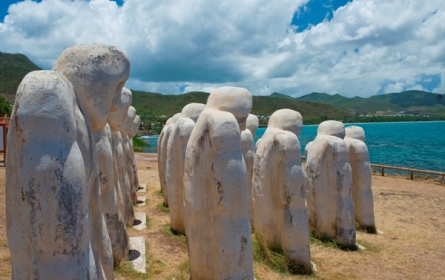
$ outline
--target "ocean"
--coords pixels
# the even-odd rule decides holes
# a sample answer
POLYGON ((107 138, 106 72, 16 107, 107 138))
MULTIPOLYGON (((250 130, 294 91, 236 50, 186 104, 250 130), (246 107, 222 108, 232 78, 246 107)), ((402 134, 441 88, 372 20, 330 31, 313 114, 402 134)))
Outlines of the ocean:
MULTIPOLYGON (((365 141, 368 147, 371 163, 397 166, 404 167, 412 167, 416 169, 430 170, 442 172, 445 172, 445 121, 438 121, 436 122, 407 122, 385 123, 373 123, 345 124, 346 127, 353 125, 362 127, 365 131, 366 137, 365 141)), ((314 139, 317 131, 318 125, 308 125, 303 127, 299 138, 302 154, 304 154, 304 148, 306 144, 314 139)), ((156 148, 157 144, 158 136, 148 136, 143 137, 149 143, 151 148, 156 148)), ((257 135, 254 140, 257 141, 263 134, 266 128, 258 128, 257 135)))

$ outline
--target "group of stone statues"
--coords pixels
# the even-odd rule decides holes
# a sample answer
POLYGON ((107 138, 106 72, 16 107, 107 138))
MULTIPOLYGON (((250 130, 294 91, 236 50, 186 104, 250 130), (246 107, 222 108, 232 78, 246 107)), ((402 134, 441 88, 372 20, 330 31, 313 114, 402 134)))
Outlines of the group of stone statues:
MULTIPOLYGON (((341 122, 327 121, 320 124, 316 139, 306 146, 307 168, 302 166, 299 137, 303 122, 300 112, 282 108, 271 115, 267 130, 255 146, 253 141, 259 124, 257 116, 251 114, 252 96, 247 89, 236 87, 220 87, 211 92, 206 104, 191 103, 167 121, 159 137, 158 146, 159 177, 165 205, 170 208, 171 231, 187 236, 191 279, 254 279, 251 232, 269 248, 279 247, 301 274, 313 271, 309 243, 309 231, 322 238, 326 237, 349 249, 356 246, 355 222, 370 232, 375 232, 375 227, 369 158, 363 129, 359 127, 345 127, 341 122)), ((129 252, 129 238, 126 229, 134 224, 133 204, 137 202, 136 194, 139 184, 132 142, 141 121, 131 104, 133 95, 124 85, 130 72, 130 63, 124 52, 116 47, 97 44, 71 46, 58 58, 52 71, 33 71, 23 79, 18 89, 9 128, 6 169, 7 227, 13 279, 113 279, 113 268, 126 258, 129 252)))
POLYGON ((25 76, 18 88, 9 128, 6 170, 6 207, 8 244, 11 255, 12 279, 113 279, 113 268, 128 256, 129 248, 128 226, 132 226, 134 218, 133 207, 138 186, 138 181, 131 139, 138 131, 140 120, 131 104, 132 92, 124 87, 130 71, 130 61, 124 52, 117 47, 99 44, 75 45, 65 50, 56 61, 52 71, 33 71, 25 76))
POLYGON ((305 151, 307 159, 306 164, 307 188, 307 202, 309 226, 317 237, 333 239, 341 246, 347 249, 356 249, 356 233, 355 226, 356 222, 369 233, 376 233, 372 190, 371 186, 372 182, 368 151, 364 141, 365 137, 364 130, 359 126, 344 127, 343 123, 336 121, 325 121, 319 125, 316 138, 306 146, 305 151))
POLYGON ((316 138, 306 146, 305 152, 307 159, 306 169, 302 167, 299 137, 303 124, 302 116, 294 110, 282 109, 271 114, 264 136, 254 144, 253 139, 259 124, 258 118, 250 113, 252 106, 252 97, 246 89, 234 87, 220 87, 211 92, 206 104, 191 103, 185 106, 181 112, 168 119, 158 139, 158 154, 159 174, 165 205, 169 207, 172 232, 186 235, 190 262, 190 279, 253 279, 253 266, 251 232, 269 248, 280 248, 292 263, 294 271, 301 273, 310 273, 314 268, 310 257, 309 234, 312 230, 316 237, 332 239, 345 249, 356 249, 355 222, 371 233, 375 233, 375 226, 369 157, 363 129, 356 126, 345 128, 342 122, 327 121, 320 124, 316 138))

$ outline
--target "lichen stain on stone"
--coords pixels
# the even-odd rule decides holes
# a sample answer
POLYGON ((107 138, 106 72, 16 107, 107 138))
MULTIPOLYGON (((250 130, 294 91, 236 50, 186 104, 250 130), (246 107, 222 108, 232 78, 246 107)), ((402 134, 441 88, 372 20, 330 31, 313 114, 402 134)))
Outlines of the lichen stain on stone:
POLYGON ((242 236, 240 241, 241 247, 240 252, 240 256, 237 264, 241 266, 245 260, 245 253, 247 242, 247 238, 244 236, 242 236))
POLYGON ((63 172, 64 167, 59 167, 54 170, 54 175, 57 181, 58 187, 55 194, 55 199, 57 202, 57 209, 56 218, 58 223, 56 227, 56 234, 55 241, 60 238, 62 239, 64 243, 71 247, 66 251, 66 247, 63 252, 57 252, 63 254, 70 254, 74 255, 74 253, 80 251, 79 242, 79 236, 82 236, 83 228, 79 228, 77 227, 79 223, 78 219, 82 217, 81 205, 80 205, 82 197, 78 190, 75 189, 65 178, 63 172))
MULTIPOLYGON (((224 191, 221 181, 219 181, 216 177, 215 179, 215 175, 214 174, 213 180, 215 182, 217 189, 217 190, 219 197, 219 203, 221 202, 224 196, 224 191)), ((213 170, 213 163, 212 165, 212 172, 213 170)), ((211 173, 215 174, 213 172, 211 173)))

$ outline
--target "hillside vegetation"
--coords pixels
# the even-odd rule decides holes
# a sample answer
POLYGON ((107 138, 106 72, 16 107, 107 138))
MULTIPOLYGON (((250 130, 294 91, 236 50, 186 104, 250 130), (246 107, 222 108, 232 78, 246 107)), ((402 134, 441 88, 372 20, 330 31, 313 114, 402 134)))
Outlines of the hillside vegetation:
POLYGON ((9 102, 13 103, 18 86, 25 75, 30 72, 36 70, 40 70, 40 68, 31 61, 23 54, 12 54, 4 53, 0 52, 0 94, 6 98, 9 102))
MULTIPOLYGON (((314 124, 329 119, 334 119, 341 120, 348 116, 347 111, 325 104, 319 104, 311 102, 300 101, 290 98, 279 98, 267 96, 253 96, 253 103, 252 114, 268 116, 278 109, 287 108, 295 110, 302 114, 305 124, 314 124)), ((137 91, 133 90, 133 105, 141 116, 143 120, 162 115, 169 117, 181 111, 184 106, 192 102, 201 103, 206 103, 209 93, 201 92, 191 92, 179 95, 164 95, 156 93, 137 91)))
POLYGON ((419 110, 426 114, 437 116, 445 115, 445 96, 438 94, 421 91, 404 91, 406 92, 392 93, 372 96, 368 98, 362 98, 358 97, 350 98, 345 97, 338 94, 332 95, 314 92, 310 94, 295 99, 297 100, 308 101, 317 103, 328 104, 359 114, 375 113, 377 111, 389 111, 394 112, 419 110))
MULTIPOLYGON (((303 117, 305 124, 315 124, 327 119, 342 120, 346 122, 364 121, 354 115, 373 113, 377 111, 405 112, 416 111, 418 115, 427 114, 433 118, 427 118, 420 116, 416 116, 407 120, 418 120, 445 119, 445 95, 419 91, 407 91, 403 92, 372 96, 368 98, 353 97, 349 98, 339 95, 331 95, 316 92, 297 98, 275 92, 268 96, 253 96, 253 106, 252 113, 257 115, 268 116, 278 109, 287 108, 299 111, 303 117)), ((143 121, 148 122, 163 115, 169 117, 178 112, 188 103, 206 103, 209 93, 203 92, 194 92, 178 95, 165 95, 158 93, 146 92, 133 90, 133 105, 137 110, 143 121)), ((31 71, 41 69, 24 55, 20 54, 10 54, 0 52, 0 114, 9 113, 11 107, 8 103, 14 103, 16 90, 24 76, 31 71)), ((406 119, 396 117, 383 117, 369 118, 365 121, 398 121, 406 119)))

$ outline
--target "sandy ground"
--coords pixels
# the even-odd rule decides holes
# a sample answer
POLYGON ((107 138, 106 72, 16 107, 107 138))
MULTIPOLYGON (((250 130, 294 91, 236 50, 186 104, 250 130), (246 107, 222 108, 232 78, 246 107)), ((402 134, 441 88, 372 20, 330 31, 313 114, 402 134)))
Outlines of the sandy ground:
MULTIPOLYGON (((312 260, 317 266, 317 272, 310 276, 293 276, 277 273, 264 264, 254 263, 256 279, 298 279, 302 278, 327 279, 445 279, 445 186, 433 180, 416 179, 412 181, 405 177, 385 177, 375 174, 373 178, 373 186, 377 227, 385 234, 372 235, 357 231, 357 242, 367 248, 362 251, 350 252, 326 246, 317 242, 311 243, 312 260)), ((145 211, 149 218, 149 227, 141 231, 129 230, 130 236, 144 236, 147 244, 147 262, 150 268, 147 275, 130 275, 117 270, 115 279, 187 279, 187 248, 183 240, 168 233, 169 214, 160 205, 163 200, 160 194, 156 154, 136 154, 140 183, 147 183, 146 206, 135 207, 135 211, 145 211)), ((0 166, 0 279, 10 279, 10 259, 6 237, 5 204, 5 169, 0 166)))

